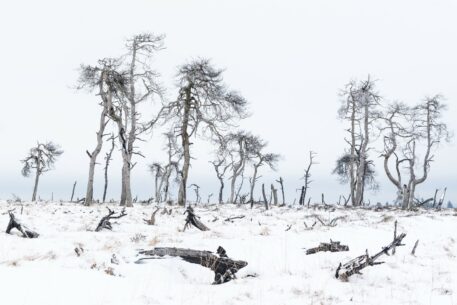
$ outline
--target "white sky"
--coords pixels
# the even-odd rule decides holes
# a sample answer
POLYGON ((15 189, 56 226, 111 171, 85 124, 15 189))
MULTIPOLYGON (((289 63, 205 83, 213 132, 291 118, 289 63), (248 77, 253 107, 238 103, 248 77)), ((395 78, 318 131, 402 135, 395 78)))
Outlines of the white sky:
MULTIPOLYGON (((0 163, 0 198, 10 198, 12 193, 30 199, 34 179, 20 176, 20 160, 37 141, 51 140, 61 144, 65 152, 56 165, 56 170, 43 176, 39 188, 39 196, 69 199, 73 181, 78 180, 77 196, 84 196, 88 164, 85 149, 93 150, 99 112, 96 96, 73 90, 80 63, 93 64, 99 58, 117 56, 123 52, 124 39, 136 33, 145 32, 164 33, 166 49, 157 55, 155 63, 170 96, 174 98, 173 76, 177 66, 194 57, 210 57, 216 66, 226 68, 225 79, 231 88, 238 90, 249 100, 252 116, 241 125, 269 141, 269 150, 283 154, 278 174, 264 172, 263 181, 268 184, 280 174, 286 181, 288 202, 293 202, 306 163, 308 150, 316 150, 318 163, 313 169, 313 182, 310 195, 317 200, 324 191, 328 202, 337 201, 339 194, 347 194, 347 187, 340 185, 331 171, 344 146, 344 125, 336 118, 339 105, 338 91, 352 78, 363 78, 370 74, 379 81, 378 88, 385 101, 399 100, 411 104, 418 102, 426 95, 441 93, 447 98, 449 110, 444 119, 452 130, 456 130, 457 102, 457 2, 450 0, 420 1, 393 1, 340 0, 328 1, 252 1, 240 0, 222 1, 166 0, 144 1, 3 1, 0 5, 0 31, 2 42, 0 53, 1 110, 0 133, 2 144, 0 163)), ((439 149, 429 180, 418 188, 418 196, 431 197, 435 188, 449 187, 448 198, 457 203, 456 144, 448 144, 439 149)), ((144 199, 152 194, 153 181, 145 165, 163 159, 162 140, 158 130, 149 143, 141 147, 147 158, 139 161, 133 173, 133 193, 144 199)), ((209 192, 217 193, 217 183, 207 161, 211 159, 211 146, 198 141, 194 148, 196 159, 191 170, 190 182, 202 185, 204 199, 209 192)), ((394 199, 396 190, 386 181, 376 153, 371 156, 377 159, 378 178, 381 183, 380 193, 368 195, 374 202, 394 199)), ((120 157, 115 155, 116 160, 111 168, 111 181, 108 197, 118 198, 120 184, 120 157)), ((96 197, 101 197, 102 172, 100 166, 97 174, 96 197)))

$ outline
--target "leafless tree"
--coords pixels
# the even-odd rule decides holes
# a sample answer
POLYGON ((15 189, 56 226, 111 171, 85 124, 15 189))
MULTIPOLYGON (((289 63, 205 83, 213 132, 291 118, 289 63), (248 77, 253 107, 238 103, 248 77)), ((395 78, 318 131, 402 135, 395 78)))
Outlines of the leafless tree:
POLYGON ((99 103, 101 108, 98 131, 96 133, 97 144, 92 152, 86 151, 86 152, 89 157, 89 168, 88 179, 84 204, 87 206, 91 204, 93 200, 95 167, 98 155, 101 151, 103 143, 104 131, 109 121, 108 112, 108 100, 102 96, 104 90, 103 85, 103 79, 107 72, 105 71, 111 68, 111 60, 103 60, 99 61, 99 65, 95 67, 86 65, 82 65, 80 69, 80 76, 78 82, 78 89, 88 89, 91 91, 97 88, 97 94, 102 97, 99 103))
POLYGON ((172 121, 175 134, 181 138, 181 144, 183 151, 183 161, 178 198, 178 205, 185 205, 186 199, 186 191, 191 157, 190 148, 191 144, 190 140, 192 136, 196 136, 200 130, 200 135, 220 138, 225 128, 233 127, 234 119, 238 118, 242 118, 246 116, 246 101, 237 93, 232 91, 228 91, 222 79, 222 70, 215 69, 207 59, 199 59, 183 65, 178 69, 177 80, 179 92, 176 100, 169 103, 164 109, 165 116, 168 121, 172 121))
POLYGON ((120 143, 123 161, 122 174, 122 188, 120 205, 132 206, 132 198, 130 181, 131 171, 135 164, 131 162, 133 155, 142 155, 135 146, 136 140, 141 140, 140 135, 152 127, 159 117, 145 124, 139 122, 140 117, 138 108, 139 104, 151 99, 155 95, 161 96, 163 90, 158 81, 158 75, 152 68, 150 64, 152 57, 156 51, 162 49, 164 37, 151 34, 141 34, 127 40, 126 47, 128 52, 119 58, 100 61, 100 65, 87 70, 85 77, 90 80, 92 85, 100 88, 99 93, 107 110, 107 116, 116 124, 118 131, 118 139, 120 143))
POLYGON ((243 178, 240 184, 238 191, 235 190, 237 180, 241 175, 242 179, 246 163, 250 161, 252 157, 249 150, 250 142, 253 138, 252 134, 245 131, 238 131, 233 133, 229 133, 225 138, 226 144, 226 148, 229 154, 230 162, 231 175, 230 180, 230 196, 229 203, 235 203, 239 193, 240 193, 243 182, 243 178))
POLYGON ((387 177, 397 188, 400 200, 403 208, 411 209, 414 203, 416 187, 427 180, 430 169, 430 165, 434 158, 433 151, 444 140, 448 141, 451 136, 447 129, 447 125, 440 120, 443 112, 446 108, 442 101, 442 96, 437 95, 432 97, 427 97, 424 101, 413 107, 407 107, 406 105, 397 103, 389 106, 386 112, 383 116, 384 122, 382 129, 385 133, 384 140, 384 151, 382 155, 384 159, 384 167, 387 177), (419 147, 422 143, 423 149, 422 161, 418 163, 420 158, 419 147), (396 158, 393 160, 394 166, 394 174, 390 168, 392 156, 396 158), (419 167, 422 171, 421 175, 416 174, 419 167), (406 180, 402 179, 406 175, 406 180))
POLYGON ((163 178, 164 174, 164 170, 163 166, 159 163, 155 162, 149 166, 150 172, 154 175, 155 191, 155 199, 157 203, 161 202, 161 191, 163 184, 164 179, 163 178))
POLYGON ((219 146, 216 153, 216 159, 209 162, 212 164, 216 174, 216 176, 220 183, 218 199, 219 204, 223 204, 223 193, 225 185, 224 181, 224 177, 231 164, 230 165, 229 158, 229 153, 226 146, 225 139, 223 139, 224 142, 219 142, 219 146))
POLYGON ((348 121, 350 126, 347 130, 350 136, 349 140, 345 139, 350 148, 337 161, 337 165, 333 173, 338 175, 341 182, 348 182, 350 186, 351 198, 353 206, 358 206, 362 205, 366 186, 373 188, 377 187, 374 177, 374 166, 372 161, 368 159, 368 153, 371 148, 370 144, 375 122, 379 117, 378 107, 381 99, 375 89, 375 83, 368 76, 368 79, 360 82, 351 81, 342 92, 343 100, 342 105, 338 112, 341 119, 348 121))
POLYGON ((180 173, 179 166, 183 156, 182 151, 177 142, 176 138, 172 132, 168 132, 164 134, 166 139, 166 146, 165 148, 167 152, 168 158, 167 164, 164 167, 164 173, 162 177, 163 190, 164 196, 163 198, 166 203, 168 199, 170 187, 170 178, 174 172, 176 177, 175 179, 178 183, 180 178, 179 171, 180 173))
POLYGON ((35 170, 35 179, 33 193, 32 197, 32 201, 36 201, 37 192, 39 181, 40 176, 44 173, 53 169, 55 163, 58 157, 63 154, 63 152, 58 145, 52 142, 40 143, 38 141, 37 146, 30 149, 28 154, 25 159, 21 160, 22 164, 23 162, 22 175, 25 177, 29 177, 32 171, 35 170))
POLYGON ((188 187, 192 187, 194 188, 195 196, 196 194, 196 199, 195 203, 197 204, 201 202, 200 191, 200 186, 196 184, 192 184, 188 187))
POLYGON ((266 153, 263 151, 267 144, 267 143, 258 137, 254 136, 247 143, 248 154, 253 156, 251 159, 253 163, 253 174, 250 180, 250 198, 251 208, 253 207, 254 201, 254 193, 255 185, 257 181, 260 177, 258 175, 259 168, 266 164, 269 167, 274 170, 276 169, 276 165, 279 160, 280 156, 279 154, 270 153, 266 153))
POLYGON ((305 185, 304 183, 302 195, 300 199, 300 204, 303 205, 306 200, 306 195, 310 185, 313 181, 311 179, 311 169, 312 165, 318 164, 314 161, 314 157, 316 156, 316 153, 312 151, 309 151, 309 161, 307 166, 305 170, 305 173, 302 179, 304 179, 305 185))

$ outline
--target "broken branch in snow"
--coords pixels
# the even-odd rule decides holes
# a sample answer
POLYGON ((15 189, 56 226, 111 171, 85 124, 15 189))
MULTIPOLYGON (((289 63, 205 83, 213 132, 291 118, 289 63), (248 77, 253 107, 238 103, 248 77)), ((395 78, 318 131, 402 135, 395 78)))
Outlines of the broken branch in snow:
POLYGON ((419 240, 416 240, 416 241, 411 252, 411 255, 415 256, 415 252, 418 245, 419 240))
POLYGON ((10 234, 10 231, 14 228, 21 232, 24 238, 36 238, 40 235, 38 233, 33 231, 29 229, 24 225, 19 222, 19 221, 12 212, 13 211, 9 211, 8 213, 10 217, 10 220, 7 227, 6 232, 8 234, 10 234))
MULTIPOLYGON (((334 227, 337 225, 337 221, 346 218, 346 216, 342 216, 336 217, 332 219, 327 223, 326 223, 321 219, 319 215, 314 214, 309 216, 309 217, 313 217, 319 221, 323 226, 334 227)), ((306 222, 305 225, 306 227, 306 222)))
POLYGON ((189 227, 192 225, 198 228, 199 230, 203 231, 207 231, 210 229, 204 225, 199 219, 200 217, 195 214, 193 208, 189 206, 188 206, 184 214, 187 213, 186 222, 184 226, 183 231, 184 231, 189 227))
POLYGON ((227 222, 233 222, 233 220, 245 218, 245 215, 241 215, 239 216, 235 216, 227 218, 223 221, 227 222))
POLYGON ((151 225, 155 225, 155 216, 157 212, 158 212, 160 208, 158 206, 157 208, 152 214, 150 219, 142 219, 144 220, 146 224, 151 225))
POLYGON ((228 257, 224 248, 219 246, 217 250, 217 256, 210 251, 204 251, 189 249, 166 247, 157 247, 151 250, 140 251, 139 254, 148 256, 139 259, 135 263, 140 263, 146 259, 153 259, 166 256, 176 257, 180 257, 185 261, 191 263, 198 264, 204 267, 210 268, 215 274, 214 280, 213 284, 222 284, 236 278, 235 274, 241 269, 247 266, 247 262, 239 260, 233 260, 228 257))
POLYGON ((330 240, 330 243, 322 243, 317 247, 311 248, 306 250, 306 255, 314 254, 318 252, 325 252, 329 251, 332 252, 336 252, 349 251, 349 247, 346 245, 341 245, 339 241, 334 241, 330 240))
POLYGON ((350 276, 354 274, 361 274, 360 271, 366 267, 381 264, 385 262, 376 262, 376 258, 377 259, 384 254, 389 255, 388 251, 395 248, 399 246, 403 246, 402 241, 407 234, 403 233, 396 237, 387 247, 383 247, 381 251, 372 256, 368 255, 368 250, 366 250, 366 254, 359 256, 343 265, 340 263, 335 273, 335 277, 343 281, 347 281, 350 276))
POLYGON ((125 208, 123 209, 119 215, 115 215, 115 212, 107 207, 108 211, 108 215, 104 216, 100 221, 95 231, 98 232, 104 229, 112 230, 112 225, 110 221, 112 219, 118 219, 127 215, 125 212, 125 208))

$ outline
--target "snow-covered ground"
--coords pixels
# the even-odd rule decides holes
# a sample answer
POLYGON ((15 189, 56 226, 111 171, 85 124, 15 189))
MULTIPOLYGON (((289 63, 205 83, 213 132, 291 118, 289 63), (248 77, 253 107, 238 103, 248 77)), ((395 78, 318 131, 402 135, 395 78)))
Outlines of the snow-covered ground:
MULTIPOLYGON (((0 304, 27 305, 158 304, 266 304, 270 305, 295 304, 457 304, 457 212, 453 210, 438 212, 426 212, 343 210, 330 211, 273 207, 270 211, 231 206, 212 206, 196 208, 196 212, 211 230, 204 232, 191 228, 183 232, 184 208, 172 207, 172 215, 157 213, 155 227, 144 224, 143 218, 148 218, 155 207, 138 205, 127 210, 128 216, 115 221, 112 231, 93 232, 99 220, 106 212, 106 207, 98 205, 88 208, 73 204, 37 204, 25 203, 21 214, 21 205, 0 202, 0 226, 6 228, 9 218, 7 211, 16 207, 15 213, 27 226, 41 234, 38 239, 24 239, 15 233, 11 235, 0 233, 0 304), (209 269, 174 258, 148 260, 142 264, 135 264, 137 249, 149 249, 155 246, 170 246, 215 251, 218 246, 224 246, 230 258, 248 261, 249 265, 239 271, 237 280, 220 285, 211 285, 214 275, 209 269), (396 255, 381 257, 385 264, 365 268, 362 275, 353 275, 347 283, 333 278, 337 265, 364 253, 367 248, 372 255, 393 240, 394 220, 398 220, 398 233, 406 232, 405 246, 397 249, 396 255), (331 239, 349 245, 350 251, 337 253, 323 252, 306 256, 305 249, 331 239), (305 228, 304 220, 310 227, 314 222, 313 214, 317 214, 325 221, 341 216, 347 216, 334 227, 323 226, 318 222, 311 230, 305 228), (225 217, 247 215, 242 219, 226 222, 225 217), (414 257, 410 253, 416 239, 420 240, 414 257), (118 265, 111 262, 113 254, 119 259, 118 265), (84 249, 80 256, 76 255, 75 248, 84 249), (257 277, 245 277, 255 273, 257 277)), ((118 211, 120 207, 110 206, 118 211)))

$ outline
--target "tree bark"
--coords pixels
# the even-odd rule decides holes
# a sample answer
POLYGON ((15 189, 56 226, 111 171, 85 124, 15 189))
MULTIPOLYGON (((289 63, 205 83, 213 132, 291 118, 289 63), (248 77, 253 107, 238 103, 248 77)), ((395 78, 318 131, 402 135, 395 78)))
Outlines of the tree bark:
POLYGON ((89 154, 90 158, 88 182, 86 191, 86 195, 84 205, 89 206, 93 201, 93 192, 94 176, 96 161, 99 154, 102 148, 103 142, 103 138, 104 130, 106 126, 106 112, 105 106, 100 116, 99 127, 97 134, 96 132, 97 138, 97 143, 96 147, 93 152, 89 154))
POLYGON ((183 165, 181 173, 181 178, 179 191, 178 196, 178 205, 184 206, 187 198, 186 193, 188 173, 190 164, 190 141, 188 131, 189 117, 190 113, 191 99, 191 88, 190 84, 186 89, 185 92, 184 111, 182 124, 181 129, 181 133, 183 152, 183 165))

